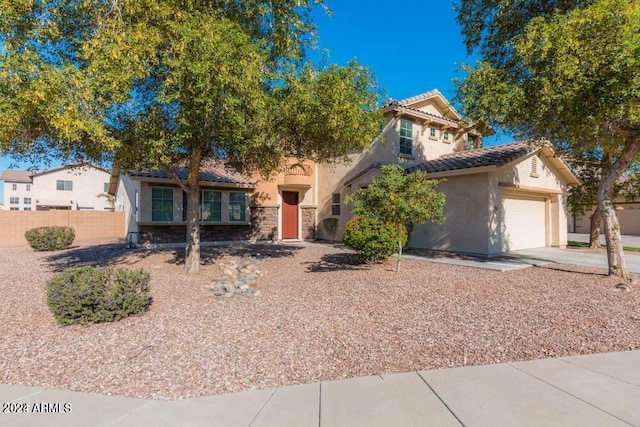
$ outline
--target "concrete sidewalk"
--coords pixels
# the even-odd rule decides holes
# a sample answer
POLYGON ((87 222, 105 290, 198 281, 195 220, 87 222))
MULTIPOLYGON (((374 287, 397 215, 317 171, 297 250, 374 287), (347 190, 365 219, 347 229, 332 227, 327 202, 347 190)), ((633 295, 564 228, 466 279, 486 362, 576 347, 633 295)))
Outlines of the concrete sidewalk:
POLYGON ((9 385, 0 386, 0 399, 3 404, 0 425, 9 427, 20 426, 272 426, 563 426, 640 426, 640 350, 625 352, 415 372, 367 377, 174 401, 154 401, 9 385), (34 413, 35 409, 47 408, 63 412, 66 402, 72 411, 65 413, 34 413), (29 413, 5 413, 26 406, 29 413))

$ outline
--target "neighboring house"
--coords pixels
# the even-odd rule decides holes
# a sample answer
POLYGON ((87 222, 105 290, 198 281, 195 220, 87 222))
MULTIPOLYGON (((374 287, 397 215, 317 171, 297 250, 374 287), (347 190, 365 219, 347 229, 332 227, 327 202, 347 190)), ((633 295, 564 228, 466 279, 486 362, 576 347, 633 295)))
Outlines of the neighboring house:
POLYGON ((4 182, 5 209, 26 211, 33 210, 112 210, 112 204, 106 199, 110 174, 105 169, 89 164, 74 164, 41 171, 5 170, 0 177, 4 182))
MULTIPOLYGON (((201 185, 202 241, 271 239, 332 239, 323 225, 326 218, 338 218, 338 240, 351 214, 350 206, 345 205, 345 198, 350 192, 366 187, 379 173, 382 164, 399 164, 408 171, 425 170, 432 178, 447 178, 438 188, 448 196, 445 211, 447 222, 442 225, 415 225, 409 244, 415 247, 493 255, 511 250, 545 246, 564 246, 567 240, 566 187, 580 183, 567 166, 557 157, 549 145, 523 142, 482 149, 482 138, 486 128, 481 122, 473 123, 462 118, 438 90, 434 90, 400 101, 393 101, 383 109, 386 123, 380 135, 366 151, 350 155, 351 162, 335 165, 290 160, 279 175, 267 182, 256 177, 246 178, 227 170, 219 163, 213 162, 203 167, 200 180, 201 185)), ((184 242, 186 232, 183 213, 186 202, 181 190, 166 172, 132 171, 124 173, 115 168, 112 172, 110 193, 116 195, 116 210, 127 211, 127 231, 142 244, 184 242)), ((186 177, 186 170, 177 170, 178 177, 186 177)))
MULTIPOLYGON (((636 200, 628 200, 620 199, 615 202, 615 208, 619 223, 621 234, 628 235, 640 235, 640 201, 636 200)), ((568 231, 574 233, 590 233, 591 220, 595 207, 586 212, 584 216, 578 216, 569 211, 568 217, 568 231)), ((604 229, 601 225, 601 232, 604 233, 604 229)))

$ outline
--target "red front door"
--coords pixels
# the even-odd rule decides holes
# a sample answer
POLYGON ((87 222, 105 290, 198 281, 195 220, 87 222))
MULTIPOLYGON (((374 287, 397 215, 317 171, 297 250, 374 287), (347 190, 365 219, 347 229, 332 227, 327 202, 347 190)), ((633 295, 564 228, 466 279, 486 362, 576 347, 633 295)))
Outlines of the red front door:
POLYGON ((282 191, 282 198, 283 202, 282 207, 282 239, 298 239, 298 192, 282 191))

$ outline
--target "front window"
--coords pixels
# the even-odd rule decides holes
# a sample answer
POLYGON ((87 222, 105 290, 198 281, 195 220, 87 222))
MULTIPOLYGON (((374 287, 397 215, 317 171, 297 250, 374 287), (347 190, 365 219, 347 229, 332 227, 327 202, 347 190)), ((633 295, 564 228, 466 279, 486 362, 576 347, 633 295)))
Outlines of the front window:
POLYGON ((246 193, 242 192, 229 192, 229 222, 246 222, 246 218, 247 216, 246 212, 247 202, 246 193))
POLYGON ((443 138, 445 142, 449 142, 450 140, 450 135, 448 131, 445 131, 443 135, 443 138))
POLYGON ((222 194, 220 191, 206 190, 202 190, 201 207, 201 220, 204 222, 222 222, 222 194))
POLYGON ((19 204, 19 197, 10 197, 10 204, 19 204))
POLYGON ((57 180, 56 183, 56 190, 61 191, 72 191, 73 189, 73 183, 72 181, 62 180, 57 180))
POLYGON ((152 221, 163 222, 173 222, 173 188, 157 188, 152 188, 152 221))
POLYGON ((10 211, 19 211, 19 208, 17 207, 10 207, 10 211))
POLYGON ((23 210, 26 211, 31 211, 31 207, 24 207, 23 210))
POLYGON ((29 197, 25 197, 23 200, 23 204, 27 205, 31 205, 31 198, 29 197))
POLYGON ((430 137, 436 139, 437 139, 437 129, 433 127, 430 127, 429 134, 430 137))
POLYGON ((406 120, 402 119, 400 126, 400 145, 399 150, 400 154, 409 155, 413 155, 413 122, 406 120))
POLYGON ((12 189, 13 191, 17 191, 17 184, 13 183, 12 185, 12 189))
POLYGON ((108 193, 109 187, 109 183, 107 182, 108 183, 104 183, 103 190, 104 193, 108 193))
POLYGON ((26 191, 30 191, 31 190, 31 186, 30 184, 26 184, 26 191))

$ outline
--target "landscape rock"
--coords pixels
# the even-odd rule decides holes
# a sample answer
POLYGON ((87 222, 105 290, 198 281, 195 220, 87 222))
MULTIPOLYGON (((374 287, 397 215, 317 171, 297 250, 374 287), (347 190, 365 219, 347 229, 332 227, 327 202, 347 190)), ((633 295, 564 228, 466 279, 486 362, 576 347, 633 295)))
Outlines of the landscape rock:
POLYGON ((249 296, 257 296, 261 293, 252 287, 257 281, 257 278, 263 273, 262 269, 258 268, 258 261, 254 256, 242 258, 238 261, 233 260, 219 264, 223 272, 223 276, 215 279, 212 285, 208 287, 215 297, 216 295, 219 301, 235 297, 242 298, 249 296))

